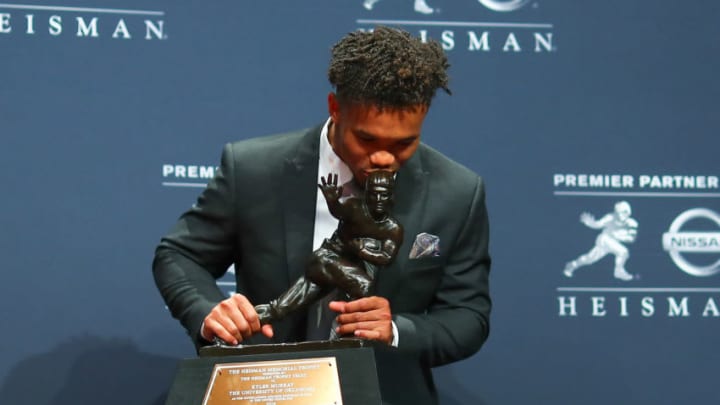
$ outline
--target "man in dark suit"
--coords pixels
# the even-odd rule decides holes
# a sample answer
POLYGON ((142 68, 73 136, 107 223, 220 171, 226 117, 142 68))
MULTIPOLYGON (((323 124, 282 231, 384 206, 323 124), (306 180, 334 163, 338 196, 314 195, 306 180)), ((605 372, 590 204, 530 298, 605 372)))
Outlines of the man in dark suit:
POLYGON ((376 273, 375 295, 348 302, 332 301, 327 307, 337 313, 337 333, 387 343, 388 350, 378 355, 378 370, 383 398, 386 403, 435 403, 438 399, 429 369, 468 357, 477 351, 488 336, 490 313, 488 231, 483 182, 477 175, 420 142, 421 127, 437 88, 447 90, 447 59, 438 43, 424 43, 399 30, 379 27, 372 32, 349 33, 334 47, 328 76, 336 91, 328 95, 329 118, 324 125, 305 131, 247 140, 225 146, 219 171, 189 211, 185 213, 157 249, 153 269, 157 284, 173 315, 185 326, 196 345, 204 345, 216 337, 233 344, 303 341, 316 334, 316 312, 294 313, 275 323, 261 325, 254 307, 277 297, 305 272, 305 264, 312 250, 335 228, 316 184, 329 168, 340 172, 341 181, 350 187, 364 184, 369 172, 386 169, 396 173, 394 217, 403 225, 405 238, 393 263, 376 273), (214 282, 234 263, 238 293, 226 299, 214 282))

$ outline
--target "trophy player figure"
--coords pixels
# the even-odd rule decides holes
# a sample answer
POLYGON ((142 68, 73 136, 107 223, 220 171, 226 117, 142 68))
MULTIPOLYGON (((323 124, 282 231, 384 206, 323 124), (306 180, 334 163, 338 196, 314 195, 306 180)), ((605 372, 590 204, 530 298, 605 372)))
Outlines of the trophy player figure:
POLYGON ((594 216, 588 213, 581 214, 580 220, 585 225, 593 229, 602 229, 601 233, 597 236, 595 245, 590 251, 567 263, 563 272, 565 276, 572 277, 574 272, 580 267, 590 265, 610 254, 615 255, 614 277, 623 281, 633 280, 634 276, 626 271, 625 264, 630 254, 624 243, 633 243, 637 236, 638 222, 631 217, 631 206, 625 200, 615 204, 614 211, 605 215, 600 220, 595 220, 594 216))
POLYGON ((327 180, 322 176, 319 186, 326 200, 330 213, 339 220, 337 230, 310 256, 304 276, 299 278, 288 290, 275 300, 255 307, 262 324, 266 324, 284 317, 290 312, 305 309, 311 304, 336 289, 351 300, 371 295, 376 271, 381 267, 392 262, 403 240, 403 227, 388 213, 393 201, 394 173, 386 170, 377 170, 370 173, 367 179, 363 198, 352 197, 341 202, 343 187, 337 185, 337 175, 329 174, 327 180))

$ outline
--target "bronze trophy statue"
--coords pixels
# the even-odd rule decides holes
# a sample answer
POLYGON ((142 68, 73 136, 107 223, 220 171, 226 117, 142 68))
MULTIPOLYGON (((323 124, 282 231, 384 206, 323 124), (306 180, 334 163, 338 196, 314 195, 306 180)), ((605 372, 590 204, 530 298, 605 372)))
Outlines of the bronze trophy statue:
MULTIPOLYGON (((251 398, 257 402, 268 402, 272 395, 302 399, 301 403, 339 403, 348 399, 348 403, 381 404, 374 350, 385 350, 373 344, 372 340, 354 339, 339 339, 330 327, 319 323, 315 331, 320 333, 327 332, 321 337, 298 343, 229 346, 217 339, 215 345, 202 347, 198 353, 214 366, 205 396, 219 404, 230 403, 226 397, 251 398), (273 381, 266 385, 270 394, 264 389, 254 389, 252 377, 264 382, 270 377, 273 381), (284 367, 289 370, 299 366, 307 367, 304 372, 277 371, 284 367), (351 394, 346 398, 342 398, 341 383, 351 394), (219 362, 216 357, 232 358, 226 356, 244 356, 219 362)), ((339 176, 330 174, 318 185, 324 196, 330 212, 339 221, 336 231, 310 255, 305 268, 305 274, 276 299, 255 307, 261 323, 266 324, 279 320, 294 311, 302 311, 326 296, 346 300, 353 300, 373 295, 376 273, 394 259, 403 240, 403 227, 389 213, 393 202, 394 174, 387 170, 371 171, 366 181, 363 197, 342 198, 343 186, 337 184, 339 176)), ((187 377, 188 381, 196 379, 197 370, 192 370, 192 377, 187 377)))
POLYGON ((327 179, 321 176, 321 184, 318 185, 326 200, 331 214, 339 220, 337 229, 329 239, 325 239, 321 246, 311 254, 306 266, 305 275, 301 277, 281 296, 267 304, 262 304, 255 307, 262 325, 281 319, 291 312, 305 309, 318 300, 335 290, 349 300, 353 300, 372 295, 376 273, 382 267, 392 262, 403 240, 403 227, 391 216, 389 211, 393 203, 394 173, 384 170, 378 170, 370 173, 366 181, 363 198, 351 197, 341 202, 343 187, 337 185, 337 175, 329 174, 327 179))

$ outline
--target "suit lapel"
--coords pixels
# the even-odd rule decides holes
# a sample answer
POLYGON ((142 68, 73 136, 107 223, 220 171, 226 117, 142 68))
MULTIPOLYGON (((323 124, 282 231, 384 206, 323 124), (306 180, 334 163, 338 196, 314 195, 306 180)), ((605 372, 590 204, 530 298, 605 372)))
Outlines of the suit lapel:
POLYGON ((393 215, 404 228, 404 235, 403 242, 393 263, 389 266, 380 270, 377 278, 376 291, 377 295, 389 297, 398 286, 398 282, 402 279, 400 276, 404 270, 415 236, 425 228, 422 223, 427 197, 427 178, 428 174, 424 172, 421 162, 421 148, 411 159, 409 159, 397 174, 394 194, 395 204, 393 210, 393 215))
POLYGON ((288 269, 288 283, 291 283, 304 274, 304 266, 312 250, 312 246, 316 205, 318 156, 319 150, 319 139, 321 127, 317 127, 307 132, 302 139, 296 155, 286 160, 284 170, 283 205, 285 228, 285 235, 286 257, 288 269))

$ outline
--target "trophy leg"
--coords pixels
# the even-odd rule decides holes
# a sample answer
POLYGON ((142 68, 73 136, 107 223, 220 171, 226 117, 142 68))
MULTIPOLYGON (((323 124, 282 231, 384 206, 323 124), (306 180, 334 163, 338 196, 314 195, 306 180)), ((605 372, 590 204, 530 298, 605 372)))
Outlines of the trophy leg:
POLYGON ((370 295, 373 284, 373 278, 366 272, 364 263, 360 260, 356 263, 328 249, 320 248, 313 255, 306 269, 306 278, 319 285, 332 286, 345 293, 353 300, 370 295))
POLYGON ((292 286, 276 299, 267 304, 261 304, 254 307, 260 319, 261 324, 271 323, 272 321, 281 319, 291 312, 304 309, 321 297, 324 290, 318 285, 309 280, 304 277, 300 277, 292 286))

